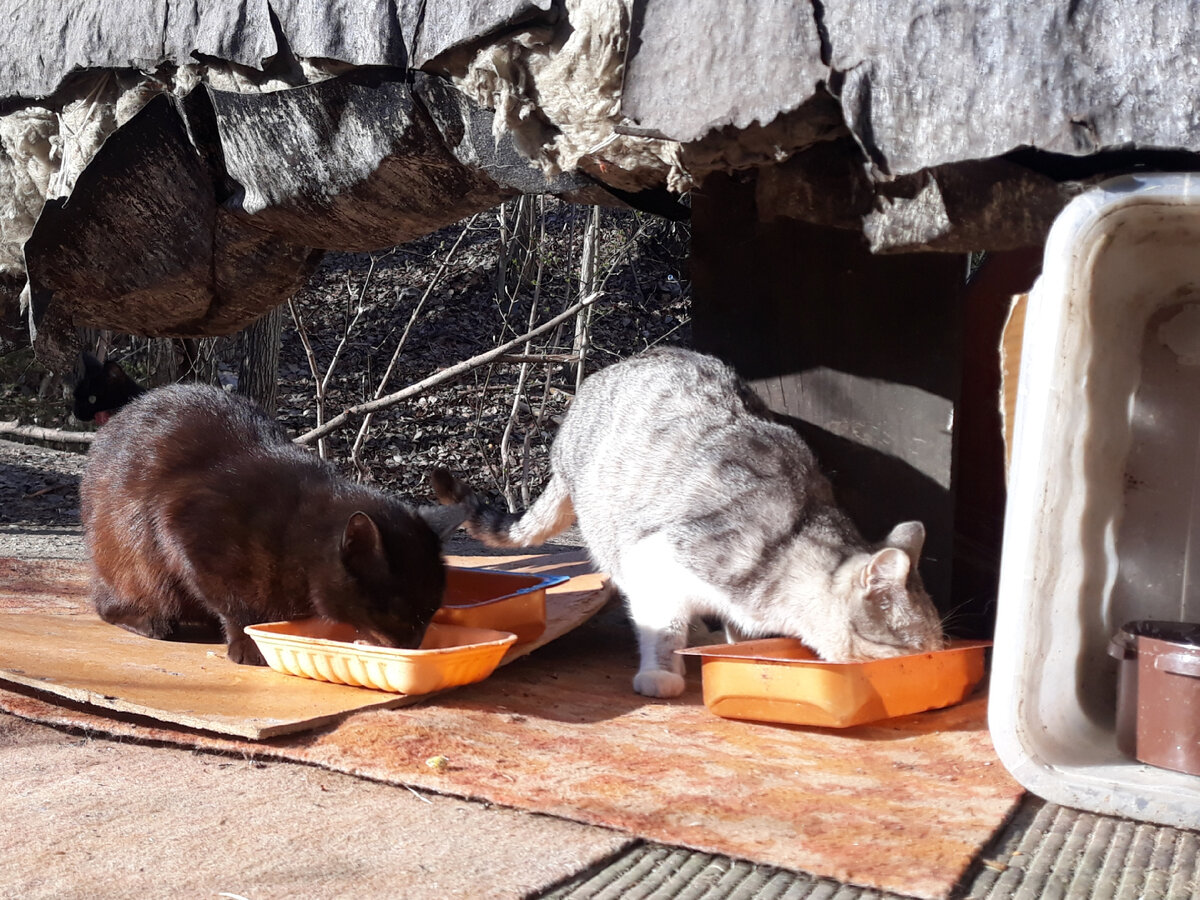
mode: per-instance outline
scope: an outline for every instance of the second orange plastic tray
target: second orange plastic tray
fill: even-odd
[[[545,605],[547,588],[567,580],[567,576],[506,572],[480,568],[456,567],[447,567],[447,579],[443,604],[434,617],[433,622],[471,627],[495,629],[515,633],[519,644],[535,640],[544,632],[546,617]]]
[[[791,724],[842,728],[954,705],[967,697],[984,676],[987,641],[952,641],[945,650],[853,663],[824,662],[798,640],[779,638],[691,648],[677,652],[701,657],[703,698],[709,709],[721,717]]]

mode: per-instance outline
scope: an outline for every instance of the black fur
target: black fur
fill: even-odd
[[[85,422],[94,421],[103,425],[110,416],[134,399],[143,394],[146,389],[130,377],[119,363],[110,360],[102,363],[94,356],[86,352],[81,354],[82,374],[74,389],[73,414],[77,420]]]

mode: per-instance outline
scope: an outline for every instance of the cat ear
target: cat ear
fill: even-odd
[[[900,549],[906,553],[912,565],[918,565],[926,536],[925,528],[920,521],[908,521],[900,524],[893,528],[884,542],[886,546]]]
[[[377,524],[364,512],[356,512],[351,515],[346,524],[341,543],[341,552],[343,561],[352,568],[357,564],[372,559],[377,559],[383,556],[383,540]]]
[[[428,473],[431,486],[441,506],[435,507],[424,507],[417,510],[417,514],[437,533],[440,540],[448,538],[480,505],[478,497],[468,485],[457,478],[448,470],[442,467],[436,467]]]
[[[888,547],[874,554],[861,571],[862,586],[869,592],[873,593],[886,587],[905,584],[911,567],[910,558],[906,552],[898,548]]]
[[[429,476],[430,483],[436,497],[442,505],[452,505],[474,501],[475,495],[471,488],[452,474],[447,468],[437,467],[430,471]]]
[[[121,365],[114,361],[108,361],[103,364],[103,371],[106,381],[111,385],[119,384],[127,380],[128,376]]]
[[[102,366],[101,362],[92,354],[86,351],[81,351],[80,356],[84,374],[95,372],[101,370]]]
[[[455,505],[431,506],[419,508],[416,513],[435,533],[441,541],[445,540],[468,518],[469,512],[468,506],[464,503],[456,503]]]

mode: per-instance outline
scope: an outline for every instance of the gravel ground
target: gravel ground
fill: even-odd
[[[79,514],[78,487],[86,459],[85,454],[51,449],[0,439],[0,555],[22,558],[82,558],[85,554]],[[447,541],[444,548],[447,555],[488,555],[511,552],[485,547],[460,532]],[[548,546],[563,550],[580,548],[582,544],[577,527],[572,527],[548,542]]]
[[[78,486],[86,458],[83,454],[51,449],[0,439],[0,556],[76,558],[83,554],[82,531],[79,522]]]
[[[80,453],[62,451],[0,439],[0,525],[65,526],[77,525],[79,521],[78,487],[87,457]]]

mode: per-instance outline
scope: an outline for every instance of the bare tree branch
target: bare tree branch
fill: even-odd
[[[364,299],[374,275],[378,260],[376,256],[371,254],[369,267],[356,298],[349,282],[349,276],[347,276],[347,289],[348,295],[354,305],[354,315],[349,320],[344,329],[341,337],[328,366],[321,385],[322,394],[326,393],[336,367],[344,350],[348,343],[349,335],[365,311]]]
[[[305,326],[292,297],[286,302],[295,325],[297,334],[305,351],[314,382],[317,423],[319,428],[324,424],[325,399],[325,390],[318,363]],[[323,437],[318,443],[318,455],[323,459],[327,458],[326,446]]]
[[[524,353],[516,353],[512,354],[505,354],[498,358],[495,362],[513,364],[564,364],[576,362],[579,357],[569,353],[546,353],[542,354]]]
[[[413,310],[375,392],[374,399],[378,399],[382,396],[414,324],[423,308],[428,298],[455,256],[459,247],[472,228],[479,215],[475,214],[468,222],[438,268]],[[367,470],[361,460],[361,450],[368,432],[372,416],[368,412],[362,422],[351,449],[350,458],[361,476]]]
[[[584,233],[581,256],[579,284],[580,292],[584,294],[593,292],[598,288],[597,271],[597,257],[599,252],[600,212],[599,206],[592,206]],[[586,362],[591,343],[591,313],[589,309],[576,318],[573,351],[579,358],[575,368],[575,389],[578,390],[585,376]]]
[[[6,434],[38,440],[81,443],[92,443],[95,436],[94,432],[72,431],[34,426],[21,425],[18,421],[0,421],[0,434]]]
[[[348,408],[322,425],[309,431],[295,439],[297,443],[306,444],[331,433],[352,419],[390,407],[414,396],[419,395],[430,388],[452,380],[474,369],[487,364],[529,340],[549,331],[591,305],[604,296],[602,292],[596,292],[585,297],[561,313],[534,329],[504,344],[457,364],[396,392]]]
[[[503,493],[510,512],[516,512],[518,507],[510,476],[509,447],[518,419],[523,395],[531,364],[522,361],[515,387],[509,415],[503,431],[499,447],[501,470],[504,475]],[[537,276],[534,280],[534,289],[526,331],[533,328],[540,303],[545,254],[537,253]],[[538,248],[544,246],[545,236],[544,198],[538,198],[543,202],[542,213],[538,218],[539,226]],[[523,353],[528,356],[532,350],[532,342],[526,340]],[[532,240],[531,239],[527,260],[533,256]],[[522,446],[528,446],[527,439]]]
[[[311,373],[314,381],[317,427],[321,427],[325,419],[325,406],[329,387],[337,364],[348,343],[350,334],[366,310],[364,300],[377,266],[377,257],[372,253],[368,270],[356,298],[348,273],[346,279],[348,306],[343,332],[323,377],[320,370],[316,355],[298,309],[292,298],[288,298],[287,305],[295,325],[297,334],[305,351]],[[318,443],[318,454],[323,460],[328,458],[327,448],[323,438]]]

